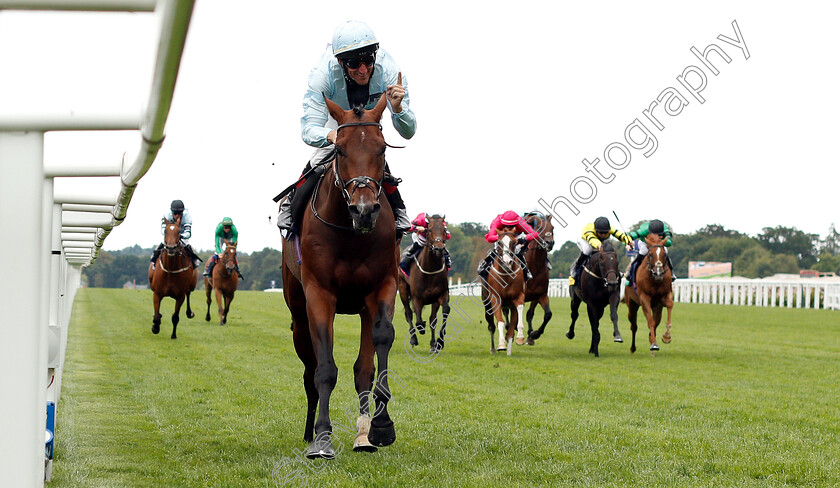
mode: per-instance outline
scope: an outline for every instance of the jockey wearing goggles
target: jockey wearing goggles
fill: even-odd
[[[666,224],[660,220],[655,219],[641,225],[638,230],[629,232],[629,235],[632,239],[637,241],[638,254],[630,265],[630,269],[626,278],[626,285],[632,284],[635,278],[636,270],[644,257],[648,252],[648,247],[645,241],[646,237],[651,234],[656,235],[663,240],[663,244],[666,248],[672,246],[672,233]],[[672,281],[676,279],[670,255],[666,252],[666,262],[672,273]]]
[[[196,269],[200,266],[201,260],[195,251],[189,243],[191,235],[192,219],[188,210],[186,209],[182,200],[172,200],[169,212],[164,215],[161,225],[161,233],[164,234],[165,230],[166,221],[174,221],[175,216],[180,216],[180,228],[181,242],[190,258],[191,258]],[[158,247],[153,252],[151,259],[152,269],[154,269],[158,258],[164,247],[164,243],[160,243]]]
[[[388,52],[381,48],[372,30],[363,22],[349,21],[335,29],[332,44],[309,75],[308,87],[303,100],[304,115],[301,119],[302,140],[317,149],[304,169],[303,174],[311,173],[311,169],[320,163],[330,161],[334,158],[337,124],[330,116],[324,100],[325,96],[346,110],[356,107],[372,109],[381,96],[385,94],[393,126],[403,138],[410,139],[416,131],[415,114],[410,110],[406,75],[401,76],[402,84],[397,83],[400,69]],[[394,212],[398,236],[412,228],[396,186],[398,180],[391,176],[386,162],[384,187],[385,193]],[[291,229],[293,225],[291,203],[296,189],[281,204],[277,225],[282,229]],[[297,186],[306,197],[314,189],[314,184],[307,185],[302,181]],[[308,177],[305,181],[316,180]]]
[[[518,260],[524,271],[525,281],[531,280],[532,275],[527,266],[524,254],[527,248],[527,242],[539,238],[539,234],[521,217],[515,211],[509,210],[501,214],[497,215],[491,223],[488,232],[485,236],[485,240],[490,243],[494,243],[499,240],[498,231],[509,230],[515,232],[517,235],[525,233],[524,237],[520,237],[519,241],[517,254]],[[495,247],[488,252],[484,260],[479,263],[478,275],[486,279],[486,275],[495,257]]]
[[[238,231],[230,217],[224,217],[222,221],[217,226],[215,232],[215,253],[208,261],[207,265],[204,272],[204,277],[212,277],[212,271],[219,258],[219,256],[222,252],[223,245],[226,241],[235,246],[238,241]],[[243,276],[239,269],[238,262],[235,265],[235,269],[240,278],[244,280]]]
[[[632,245],[632,239],[621,231],[612,227],[609,221],[606,217],[598,217],[594,222],[584,226],[581,237],[576,241],[581,253],[570,269],[570,274],[569,285],[573,285],[586,261],[593,252],[600,249],[602,242],[612,236],[622,242],[627,246]]]

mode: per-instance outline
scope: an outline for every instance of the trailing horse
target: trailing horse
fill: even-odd
[[[360,407],[354,451],[372,451],[395,442],[396,434],[387,407],[391,395],[388,383],[388,357],[396,333],[392,324],[397,286],[398,250],[393,212],[382,192],[386,145],[379,122],[386,105],[384,94],[372,110],[357,109],[346,111],[325,97],[329,113],[339,123],[336,140],[336,158],[318,183],[301,220],[299,236],[284,237],[282,271],[285,301],[292,314],[295,349],[304,366],[303,376],[307,402],[304,440],[310,444],[305,453],[308,458],[335,458],[331,437],[330,397],[337,381],[338,372],[333,355],[333,326],[335,314],[359,314],[361,325],[359,354],[354,366],[355,385]],[[374,352],[378,362],[377,384],[374,390]],[[370,394],[372,390],[376,408],[372,418],[370,414]]]
[[[426,323],[422,318],[422,310],[425,305],[432,305],[429,320],[431,330],[430,345],[430,353],[434,354],[440,352],[444,346],[444,337],[450,309],[448,275],[445,259],[446,230],[443,216],[435,214],[429,217],[426,229],[426,241],[422,249],[410,265],[408,279],[400,272],[399,277],[399,291],[410,333],[410,346],[418,345],[416,330],[424,335]],[[438,325],[437,316],[439,308],[442,308],[442,318],[439,337],[435,340],[435,331]],[[412,302],[417,321],[415,326],[412,315]]]
[[[656,341],[656,330],[661,320],[663,306],[667,309],[666,331],[661,340],[666,344],[671,342],[671,317],[673,306],[672,274],[667,263],[667,253],[663,240],[656,235],[650,233],[646,239],[648,252],[640,263],[636,273],[635,286],[631,283],[625,287],[625,302],[628,307],[628,316],[631,326],[633,338],[631,346],[631,354],[636,351],[635,339],[637,328],[637,313],[640,306],[647,320],[649,330],[649,338],[651,355],[660,349]]]
[[[191,311],[189,298],[197,283],[198,277],[198,271],[194,266],[181,241],[180,230],[180,215],[176,215],[174,221],[165,221],[164,242],[165,250],[160,255],[156,263],[150,264],[148,273],[150,288],[153,292],[153,299],[154,311],[152,331],[156,335],[160,332],[161,316],[159,312],[161,298],[170,297],[176,301],[172,319],[173,328],[171,338],[176,339],[176,331],[179,320],[179,315],[182,304],[186,299],[187,309],[186,314],[187,318],[193,318],[195,314]]]
[[[600,340],[599,323],[606,307],[610,306],[610,315],[614,328],[614,341],[622,342],[617,323],[618,319],[617,310],[620,299],[620,284],[621,274],[618,268],[618,259],[613,245],[608,241],[604,241],[599,250],[593,253],[580,274],[580,278],[576,284],[570,287],[571,304],[571,324],[566,335],[570,340],[575,337],[574,328],[575,322],[579,316],[578,309],[582,301],[586,303],[588,316],[592,333],[589,353],[599,356],[598,348]]]
[[[531,214],[526,217],[526,222],[539,233],[540,238],[529,241],[525,256],[527,265],[532,274],[532,278],[526,282],[525,291],[525,302],[530,304],[526,316],[528,327],[528,338],[526,342],[530,345],[534,345],[534,341],[542,335],[552,315],[548,293],[549,276],[548,261],[548,252],[554,247],[553,226],[550,215],[544,216],[537,214]],[[544,315],[542,324],[537,330],[533,330],[532,325],[535,309],[538,304],[542,307]]]
[[[222,253],[219,257],[219,262],[213,267],[212,276],[205,276],[204,281],[206,297],[207,309],[205,320],[210,322],[210,306],[212,301],[211,294],[214,289],[220,318],[220,325],[225,325],[230,308],[231,303],[238,286],[239,277],[236,271],[236,245],[232,244],[226,240],[224,249]]]
[[[482,300],[485,307],[485,317],[487,321],[491,340],[491,353],[507,350],[507,356],[512,354],[514,331],[517,332],[517,344],[525,344],[523,313],[525,292],[524,271],[515,252],[515,247],[517,240],[512,232],[501,231],[494,247],[495,257],[485,279],[482,279]],[[497,330],[499,335],[498,344],[494,346],[494,334]],[[510,321],[506,320],[506,316],[510,316]],[[510,313],[515,309],[516,313]]]

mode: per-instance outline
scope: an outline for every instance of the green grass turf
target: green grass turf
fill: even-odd
[[[609,320],[602,320],[601,358],[588,355],[590,332],[584,311],[574,341],[564,338],[569,323],[568,299],[552,299],[554,317],[536,347],[516,346],[512,356],[489,353],[490,339],[480,309],[464,297],[453,301],[452,334],[442,355],[427,363],[416,362],[405,350],[406,324],[399,301],[395,320],[398,333],[390,363],[393,398],[389,406],[397,431],[397,443],[373,453],[353,453],[353,435],[335,428],[335,448],[345,448],[334,461],[306,461],[296,455],[306,447],[302,439],[305,403],[301,365],[293,349],[288,312],[280,294],[238,291],[226,326],[219,326],[214,302],[211,322],[204,322],[204,295],[193,296],[195,319],[181,318],[177,340],[170,340],[172,299],[164,300],[161,334],[151,334],[152,300],[150,291],[85,289],[78,292],[72,316],[62,396],[58,408],[55,465],[51,487],[209,487],[338,486],[391,487],[483,486],[707,487],[840,486],[840,312],[708,305],[676,304],[672,341],[653,357],[648,351],[646,328],[637,338],[639,351],[631,356],[626,306],[618,311],[625,344],[613,344]],[[335,330],[338,383],[331,402],[333,423],[354,424],[344,413],[356,404],[351,370],[358,350],[358,317],[339,316]],[[428,351],[428,334],[420,337],[419,354]]]

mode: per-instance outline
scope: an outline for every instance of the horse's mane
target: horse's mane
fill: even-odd
[[[600,251],[603,252],[615,252],[615,249],[613,245],[609,240],[602,241],[602,245]]]
[[[352,110],[357,117],[360,117],[364,111],[364,107],[360,105],[356,105],[352,107]]]

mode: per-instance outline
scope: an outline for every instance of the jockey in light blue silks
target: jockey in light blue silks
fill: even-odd
[[[332,43],[309,75],[308,87],[303,100],[304,115],[301,119],[301,135],[304,142],[317,148],[305,167],[300,180],[281,204],[277,224],[280,229],[287,230],[297,226],[297,203],[292,210],[292,202],[297,191],[307,200],[318,179],[308,177],[314,172],[322,172],[323,167],[318,164],[332,161],[335,154],[335,140],[338,126],[330,116],[324,98],[328,98],[346,110],[361,106],[367,110],[372,109],[381,96],[385,94],[393,126],[404,139],[412,138],[416,130],[416,119],[410,108],[406,76],[401,74],[401,84],[397,84],[400,69],[388,52],[381,48],[372,30],[363,22],[349,21],[335,29]],[[398,237],[411,228],[404,204],[396,186],[398,180],[392,177],[386,162],[383,188],[394,213]]]
[[[181,242],[187,254],[191,258],[196,269],[200,266],[201,260],[189,243],[191,235],[192,218],[181,200],[172,200],[170,210],[163,216],[161,227],[161,233],[164,234],[165,230],[166,221],[173,221],[176,215],[181,215],[180,226]],[[158,247],[154,250],[151,258],[152,268],[154,269],[157,260],[164,247],[164,243],[160,243]]]

